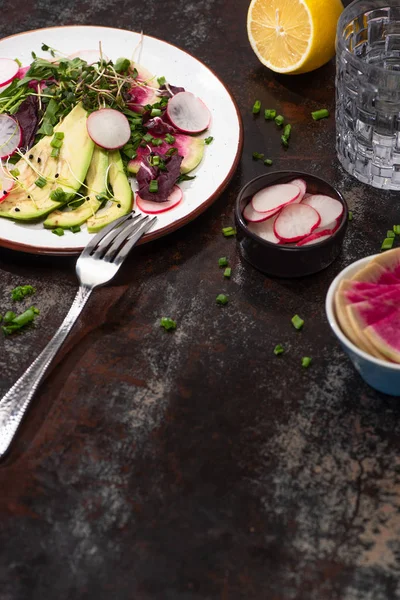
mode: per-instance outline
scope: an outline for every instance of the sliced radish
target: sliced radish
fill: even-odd
[[[6,58],[0,58],[0,87],[8,84],[16,77],[19,70],[19,65],[15,60]]]
[[[87,130],[90,137],[98,146],[108,150],[114,150],[120,148],[126,144],[130,138],[131,132],[129,121],[125,115],[114,109],[107,109],[100,109],[91,113],[87,119]]]
[[[81,50],[69,55],[69,59],[79,58],[84,61],[89,65],[91,65],[98,62],[102,59],[108,63],[110,59],[103,53],[100,54],[99,49],[89,49],[87,50]]]
[[[182,132],[187,133],[200,133],[209,127],[211,116],[210,112],[205,104],[196,96],[189,92],[179,92],[172,97],[168,102],[167,107],[167,114],[173,126]]]
[[[251,200],[252,208],[258,212],[268,212],[282,207],[296,200],[299,196],[301,192],[298,186],[290,184],[279,184],[264,188],[256,193]]]
[[[310,245],[321,242],[325,240],[330,238],[332,236],[332,232],[328,230],[324,230],[317,232],[317,230],[315,230],[312,234],[300,240],[299,242],[295,245],[300,247],[301,246]]]
[[[295,185],[300,188],[300,193],[299,198],[295,201],[297,202],[301,202],[306,193],[307,185],[306,187],[306,182],[302,179],[298,178],[290,182],[290,184]]]
[[[7,158],[13,154],[20,145],[22,140],[22,131],[16,120],[8,115],[0,114],[0,158],[3,159]]]
[[[321,218],[317,211],[313,208],[304,204],[293,204],[286,205],[279,214],[275,222],[274,233],[282,242],[295,242],[310,234],[320,224]]]
[[[267,241],[275,244],[279,244],[280,242],[279,238],[275,235],[274,230],[275,221],[278,217],[276,216],[265,221],[256,223],[249,223],[248,228],[249,230],[263,239]]]
[[[249,222],[255,223],[264,221],[270,218],[275,215],[280,211],[280,207],[271,211],[261,213],[257,211],[255,211],[250,201],[246,206],[243,212],[243,217]]]
[[[319,227],[315,229],[313,233],[320,233],[321,231],[325,231],[330,234],[332,234],[336,232],[340,225],[342,218],[343,217],[337,217],[339,218],[324,227],[323,226],[319,226]]]
[[[157,214],[168,211],[176,206],[181,202],[183,195],[181,188],[175,185],[172,190],[166,202],[157,202],[145,200],[141,198],[137,193],[136,196],[136,201],[138,209],[141,211],[148,214]]]
[[[14,179],[8,173],[5,169],[3,165],[0,165],[0,201],[4,200],[8,195],[14,185]]]
[[[308,205],[315,209],[320,214],[321,220],[320,227],[328,227],[333,222],[337,220],[343,214],[344,208],[342,203],[337,200],[325,195],[315,194],[303,200],[303,204]]]

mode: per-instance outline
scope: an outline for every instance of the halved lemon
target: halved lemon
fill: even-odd
[[[252,0],[248,10],[247,27],[248,35],[251,46],[259,59],[265,66],[278,73],[297,74],[308,72],[318,68],[330,60],[335,55],[335,44],[337,21],[343,9],[342,0]]]

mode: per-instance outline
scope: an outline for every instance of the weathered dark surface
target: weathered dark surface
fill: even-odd
[[[100,24],[140,30],[183,47],[211,66],[231,88],[241,108],[245,127],[243,160],[228,190],[203,216],[176,233],[136,251],[113,286],[98,290],[38,396],[7,459],[0,465],[0,600],[105,600],[112,597],[121,600],[388,600],[400,598],[400,509],[399,401],[374,392],[361,381],[329,330],[324,313],[324,298],[330,282],[344,265],[378,250],[387,228],[400,221],[399,196],[370,189],[345,175],[334,157],[334,119],[313,123],[310,110],[334,104],[334,64],[300,78],[275,77],[260,65],[249,46],[245,29],[247,0],[172,1],[166,11],[159,2],[71,0],[60,13],[56,2],[16,0],[0,22],[0,36],[55,24]],[[273,158],[275,167],[305,170],[323,176],[343,192],[354,214],[341,257],[325,272],[299,281],[270,280],[240,261],[234,240],[222,238],[221,227],[233,223],[232,208],[240,185],[266,168],[250,158],[255,149]],[[37,328],[13,339],[1,339],[0,396],[6,391],[49,339],[65,315],[77,289],[72,260],[39,259],[0,250],[0,313],[8,305],[9,291],[16,285],[29,282],[37,287],[37,302],[43,310]],[[250,115],[255,98],[283,113],[294,126],[290,150],[283,152],[274,126]],[[232,281],[224,281],[216,260],[227,254],[233,267]],[[160,316],[174,316],[180,325],[172,335],[159,329]],[[295,332],[289,320],[297,312],[307,321],[303,332]],[[225,308],[215,305],[215,295],[227,292],[231,301]],[[303,355],[313,356],[313,367],[304,371],[299,363]],[[272,351],[277,342],[288,348],[285,355],[277,359]]]

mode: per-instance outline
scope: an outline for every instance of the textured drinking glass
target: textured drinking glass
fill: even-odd
[[[357,0],[344,10],[338,24],[336,47],[337,52],[336,103],[337,152],[341,165],[359,180],[381,189],[400,190],[400,0]]]

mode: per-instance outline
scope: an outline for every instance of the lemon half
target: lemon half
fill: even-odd
[[[330,60],[335,55],[335,43],[337,23],[343,8],[341,0],[252,0],[248,10],[247,27],[248,35],[251,46],[259,59],[265,66],[278,73],[297,74],[308,72],[318,68]]]

